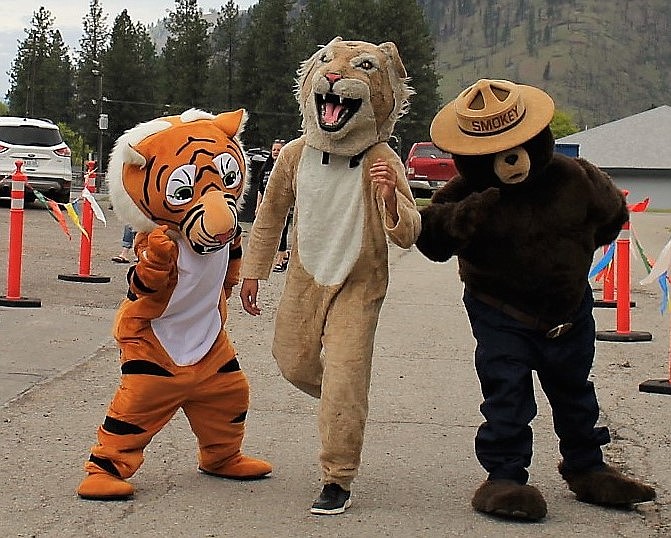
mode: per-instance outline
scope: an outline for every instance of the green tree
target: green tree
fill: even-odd
[[[75,80],[77,91],[75,102],[77,111],[76,129],[80,132],[89,148],[98,148],[98,144],[102,141],[98,127],[99,114],[103,108],[100,97],[105,94],[105,84],[109,82],[116,73],[107,72],[102,61],[109,42],[109,30],[107,24],[107,17],[103,12],[99,0],[91,0],[88,13],[83,17],[83,34],[79,42],[80,46]]]
[[[397,123],[395,134],[400,138],[402,155],[408,150],[415,141],[429,140],[430,124],[440,105],[438,90],[438,76],[435,69],[435,57],[434,42],[421,9],[416,2],[408,2],[404,0],[379,0],[378,32],[386,36],[385,41],[393,41],[397,47],[410,78],[410,83],[416,93],[411,99],[410,112]],[[403,24],[394,24],[394,21],[403,21]]]
[[[361,40],[375,43],[387,39],[383,37],[388,30],[392,30],[394,26],[404,26],[406,22],[401,19],[395,21],[391,28],[379,23],[382,18],[386,16],[378,6],[376,0],[332,0],[337,16],[332,22],[334,32],[346,40]],[[407,2],[413,4],[417,2]]]
[[[289,0],[260,0],[250,11],[250,18],[241,52],[239,102],[250,112],[250,120],[245,130],[245,142],[250,147],[254,145],[267,146],[275,138],[291,139],[297,137],[300,124],[298,107],[293,95],[294,83],[298,61],[289,46],[290,28],[289,11],[293,2]]]
[[[116,18],[112,29],[109,47],[102,58],[107,73],[115,73],[106,81],[104,105],[109,117],[109,129],[107,133],[110,141],[114,141],[126,130],[141,122],[146,121],[162,114],[164,108],[157,102],[156,91],[157,57],[155,48],[145,27],[140,23],[134,24],[125,8]]]
[[[527,24],[526,42],[527,52],[533,56],[537,55],[536,42],[537,41],[536,34],[536,14],[535,10],[532,5],[529,9],[529,14]]]
[[[224,109],[232,110],[238,106],[234,97],[235,76],[239,67],[238,54],[242,33],[239,7],[233,0],[229,0],[223,8],[211,35],[212,45],[212,57],[210,73],[208,84],[208,100],[213,111],[218,112]]]
[[[555,139],[561,138],[577,132],[580,130],[575,121],[570,113],[556,109],[552,120],[550,124],[550,128]]]
[[[79,168],[82,166],[82,162],[86,159],[88,149],[83,137],[72,129],[68,124],[59,121],[58,125],[63,139],[70,149],[72,153],[71,155],[71,159],[73,170],[75,167]]]
[[[25,40],[19,43],[18,52],[10,71],[10,88],[7,94],[10,114],[20,116],[46,117],[56,121],[69,121],[72,108],[69,103],[72,95],[72,68],[67,48],[63,42],[60,32],[52,28],[54,20],[50,12],[42,7],[33,14],[30,30],[26,30],[27,36]]]
[[[316,0],[307,0],[298,18],[294,21],[291,36],[291,48],[299,62],[310,57],[317,49],[319,45],[323,45],[329,42],[338,35],[333,23],[338,17],[332,1]]]
[[[208,23],[204,20],[202,11],[197,4],[197,0],[175,0],[175,11],[170,11],[165,22],[169,34],[162,55],[162,83],[165,101],[178,109],[171,112],[179,112],[192,107],[207,108],[206,88],[209,69],[210,47],[208,32]]]

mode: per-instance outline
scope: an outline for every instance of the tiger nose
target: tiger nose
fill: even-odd
[[[234,235],[234,230],[231,231],[227,233],[225,233],[216,234],[215,239],[218,243],[223,245],[227,243],[231,240]]]

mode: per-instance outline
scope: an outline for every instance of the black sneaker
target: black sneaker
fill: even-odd
[[[350,491],[345,490],[337,484],[330,483],[323,486],[322,491],[311,507],[311,513],[316,514],[333,515],[342,513],[351,506]]]

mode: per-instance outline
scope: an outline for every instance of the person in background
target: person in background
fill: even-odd
[[[262,201],[270,174],[281,149],[285,145],[285,140],[275,139],[271,147],[271,154],[266,160],[259,172],[260,176],[259,186],[257,198],[256,213]],[[292,216],[291,211],[288,216],[284,227],[282,233],[276,256],[273,272],[282,272],[286,271],[289,259],[288,242],[288,231]]]
[[[126,264],[130,263],[129,253],[131,252],[133,245],[136,233],[131,226],[126,224],[124,226],[121,244],[122,248],[120,254],[112,258],[112,262]]]

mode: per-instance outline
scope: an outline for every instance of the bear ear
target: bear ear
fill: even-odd
[[[233,112],[225,112],[217,115],[213,120],[214,124],[231,138],[242,131],[246,118],[246,113],[245,109],[239,109]]]
[[[385,54],[389,58],[394,69],[399,78],[403,79],[407,79],[407,72],[402,62],[395,43],[391,42],[385,42],[379,45],[379,47]]]

